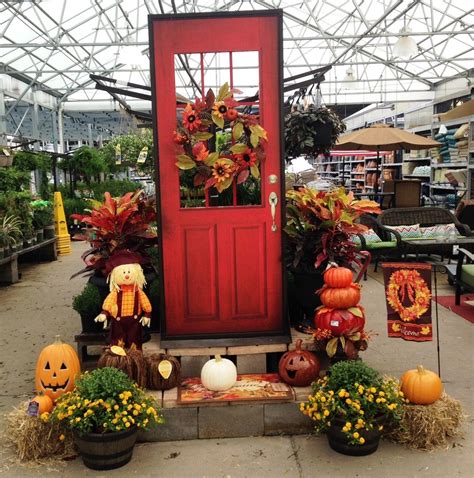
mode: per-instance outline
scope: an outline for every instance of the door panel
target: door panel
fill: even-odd
[[[280,126],[281,89],[281,11],[245,14],[160,17],[152,17],[150,24],[153,65],[153,87],[156,102],[154,112],[157,125],[160,218],[164,303],[161,334],[165,337],[229,337],[253,334],[285,334],[287,329],[283,297],[282,250],[282,192],[283,168],[281,163]],[[267,132],[269,140],[265,147],[266,159],[260,163],[261,180],[251,199],[243,198],[241,189],[235,184],[230,187],[226,201],[223,194],[214,201],[193,191],[191,200],[182,197],[182,176],[176,165],[176,147],[172,139],[177,123],[176,92],[178,86],[174,71],[177,54],[187,54],[188,65],[200,61],[201,70],[193,69],[195,82],[205,91],[213,78],[211,67],[207,72],[204,67],[218,61],[229,69],[219,80],[228,78],[232,87],[235,77],[244,82],[246,54],[252,68],[259,67],[258,86],[259,99],[258,104],[259,122]],[[274,218],[276,229],[272,228],[272,213],[268,198],[271,192],[279,197]],[[269,175],[276,175],[277,182],[269,181]],[[233,72],[233,62],[241,69]],[[192,92],[177,91],[183,96]],[[209,32],[221,32],[217,36]],[[230,32],[245,32],[238,35]]]

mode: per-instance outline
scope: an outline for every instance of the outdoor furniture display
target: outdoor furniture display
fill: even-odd
[[[455,297],[455,304],[460,305],[461,294],[468,292],[474,292],[474,254],[463,248],[459,248],[459,255],[456,270],[455,284],[456,288]]]
[[[377,158],[374,185],[374,192],[378,191],[378,178],[381,173],[380,166],[380,149],[396,151],[402,149],[409,149],[411,150],[424,149],[441,146],[439,142],[396,128],[391,128],[383,124],[378,124],[370,127],[354,131],[339,138],[338,142],[333,149],[338,150],[367,149],[377,150]]]
[[[474,231],[474,199],[470,199],[468,200],[462,200],[459,204],[455,212],[456,216],[460,222],[469,226]]]
[[[360,192],[354,193],[354,196],[358,198],[367,198],[375,201],[381,204],[381,209],[386,209],[392,207],[393,205],[395,193],[392,191],[386,191],[382,192],[368,192],[362,193]]]
[[[438,254],[444,257],[450,257],[452,253],[452,247],[456,242],[461,243],[463,237],[468,237],[472,235],[471,229],[467,225],[463,224],[448,210],[438,207],[419,207],[417,208],[396,208],[383,211],[377,219],[380,233],[385,241],[395,240],[398,248],[403,255],[413,253]],[[469,248],[474,247],[474,238],[468,240]],[[446,241],[448,235],[451,241]]]
[[[385,257],[400,259],[401,257],[401,251],[397,246],[397,240],[384,240],[384,234],[380,227],[376,217],[369,214],[364,214],[361,217],[359,222],[369,228],[368,233],[357,234],[358,240],[360,244],[359,250],[364,251],[369,251],[374,262],[374,272],[377,272],[378,265],[380,258]],[[366,271],[364,275],[364,281],[367,277]]]
[[[395,180],[394,183],[394,202],[393,206],[398,208],[403,207],[419,207],[421,202],[421,182],[414,180]]]

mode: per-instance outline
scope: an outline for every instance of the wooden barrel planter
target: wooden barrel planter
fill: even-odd
[[[118,468],[125,465],[131,460],[137,436],[137,427],[131,427],[130,429],[118,432],[106,433],[103,434],[93,433],[74,434],[75,441],[83,460],[85,466],[95,470],[108,470]]]
[[[365,443],[357,445],[350,444],[344,432],[342,432],[342,427],[345,425],[346,421],[342,419],[334,419],[331,426],[326,433],[329,445],[333,450],[344,455],[355,456],[365,456],[374,453],[378,448],[381,436],[381,432],[378,430],[378,426],[383,424],[385,420],[385,417],[379,417],[374,425],[374,429],[369,431],[359,430],[360,436],[365,439]]]

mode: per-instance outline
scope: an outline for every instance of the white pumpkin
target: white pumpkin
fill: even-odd
[[[237,379],[237,369],[233,362],[228,359],[223,358],[219,355],[216,355],[214,359],[211,359],[205,363],[201,371],[201,382],[208,390],[215,391],[224,391],[230,389],[235,383]]]

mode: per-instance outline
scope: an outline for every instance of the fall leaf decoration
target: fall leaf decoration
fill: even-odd
[[[421,276],[419,272],[415,270],[401,269],[392,273],[386,291],[387,300],[393,310],[398,313],[402,321],[407,322],[413,322],[420,318],[429,308],[431,297],[430,291],[425,281]],[[403,303],[407,299],[413,304],[405,307]],[[424,335],[428,335],[429,331],[425,331]]]
[[[265,158],[264,146],[268,139],[266,130],[258,123],[259,119],[258,115],[244,114],[236,109],[238,102],[234,100],[234,93],[240,93],[235,89],[231,89],[226,82],[220,89],[216,98],[213,91],[209,90],[204,101],[196,99],[195,103],[188,103],[183,111],[182,118],[173,134],[173,140],[178,150],[176,165],[180,170],[195,170],[194,181],[194,186],[198,187],[203,185],[206,190],[214,186],[219,193],[228,188],[236,180],[237,184],[242,184],[250,177],[258,179],[260,175],[259,165]],[[232,132],[232,144],[225,145],[220,151],[211,151],[215,148],[217,131],[223,131],[228,129]]]

